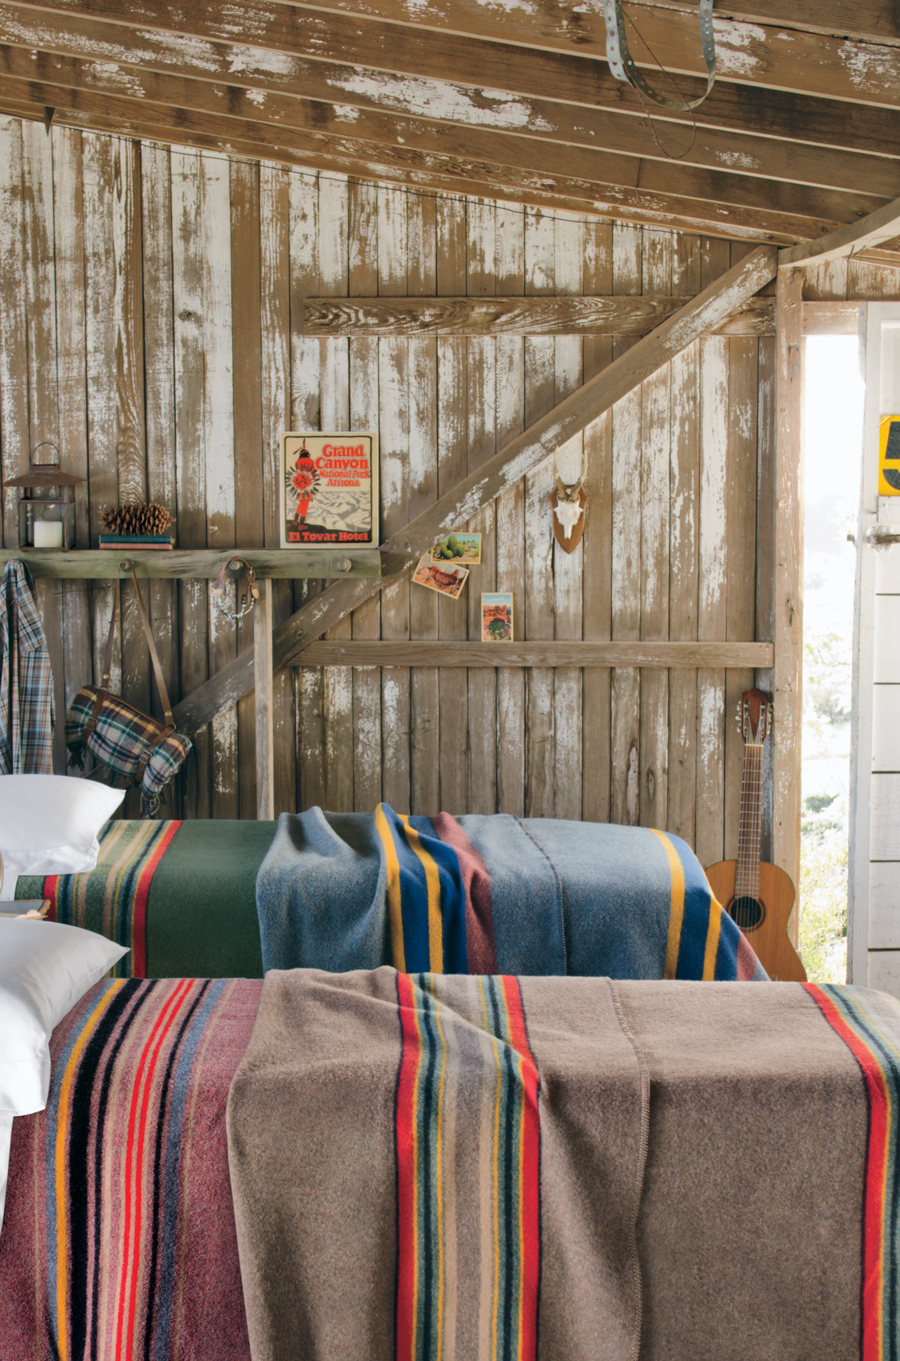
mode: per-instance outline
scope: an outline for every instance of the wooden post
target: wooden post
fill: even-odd
[[[260,595],[253,612],[254,626],[254,665],[256,733],[257,820],[273,820],[275,816],[274,793],[273,707],[273,595],[271,578],[264,578],[259,581]]]
[[[773,861],[790,875],[799,890],[800,854],[802,686],[802,591],[803,549],[802,426],[803,377],[802,370],[802,269],[780,269],[777,279],[775,570],[775,658]],[[797,944],[799,915],[795,910],[791,922],[791,939]]]

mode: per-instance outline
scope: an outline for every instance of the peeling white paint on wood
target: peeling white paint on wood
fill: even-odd
[[[204,444],[206,476],[207,543],[212,547],[233,545],[235,504],[233,391],[233,342],[231,304],[231,262],[230,239],[224,229],[230,218],[230,185],[228,164],[204,157],[200,185],[204,379]]]
[[[707,620],[721,612],[725,595],[726,551],[725,547],[727,438],[729,416],[728,393],[728,341],[715,337],[705,337],[700,341],[701,371],[701,450],[700,525],[700,617]]]
[[[482,203],[429,198],[265,166],[260,177],[263,411],[266,538],[275,536],[277,438],[285,428],[382,428],[386,538],[414,508],[448,487],[581,381],[583,341],[489,337],[478,340],[307,340],[301,332],[303,296],[492,293],[581,293],[586,278],[613,264],[615,290],[625,295],[652,289],[648,270],[673,272],[671,239],[636,228],[593,228],[586,239],[582,220]],[[301,799],[370,809],[383,792],[403,809],[433,798],[456,813],[471,807],[575,817],[588,813],[587,722],[602,723],[614,745],[612,813],[627,822],[657,815],[674,749],[690,745],[691,704],[639,707],[653,689],[635,669],[619,668],[601,709],[580,670],[436,672],[427,665],[428,638],[478,635],[480,590],[487,584],[514,591],[517,637],[581,637],[590,596],[592,637],[605,633],[589,573],[611,570],[581,549],[568,556],[554,548],[547,495],[552,485],[554,447],[564,441],[564,425],[555,422],[544,439],[545,456],[523,482],[525,454],[509,468],[499,499],[476,517],[487,555],[460,602],[413,597],[403,581],[335,627],[343,636],[418,637],[424,665],[405,668],[282,672],[275,719],[281,806],[291,806],[298,779]],[[614,543],[609,589],[616,637],[639,637],[652,614],[659,636],[696,628],[697,600],[666,609],[664,561],[697,576],[690,551],[709,518],[704,551],[714,570],[721,555],[722,498],[719,421],[728,420],[727,365],[716,374],[704,341],[674,363],[671,376],[672,416],[668,417],[669,372],[646,382],[644,399],[621,401],[589,431],[591,448],[613,465],[593,486],[588,516],[609,518]],[[171,154],[171,210],[174,308],[169,366],[148,351],[147,460],[155,479],[177,481],[179,539],[231,541],[235,511],[233,421],[227,402],[241,345],[232,346],[227,162],[219,155]],[[85,135],[90,232],[87,370],[92,375],[91,448],[102,478],[112,472],[100,414],[116,408],[103,367],[114,334],[98,306],[115,231],[111,190],[115,160],[109,140]],[[236,796],[234,771],[245,764],[232,714],[222,714],[206,735],[207,787],[191,808],[222,812]],[[234,642],[226,623],[210,613],[205,588],[181,590],[184,620],[202,619],[199,644],[184,652],[184,687],[206,662]],[[706,789],[714,782],[724,693],[715,673],[704,673],[698,707]],[[144,229],[165,211],[169,152],[144,147]],[[0,303],[5,302],[3,264],[22,277],[21,197],[17,227],[0,216]],[[0,369],[0,423],[28,384]],[[560,472],[573,480],[581,466],[580,435],[559,451]],[[446,533],[475,512],[482,476],[445,527]],[[694,434],[685,404],[696,404],[702,384],[706,426]],[[686,450],[703,435],[704,489]],[[107,599],[91,620],[97,648],[109,616]],[[87,625],[86,610],[65,605],[75,638]],[[0,314],[0,365],[10,365],[2,346],[12,323]],[[752,420],[743,418],[739,437],[753,444]],[[0,196],[13,174],[6,162],[0,171]],[[289,585],[280,600],[281,617],[292,608]],[[78,250],[73,240],[65,278],[70,278]],[[11,445],[2,424],[4,470]],[[0,147],[13,125],[0,119]],[[78,382],[70,353],[67,384]],[[296,673],[297,714],[290,687]]]

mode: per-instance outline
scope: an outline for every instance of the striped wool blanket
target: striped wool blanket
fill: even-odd
[[[263,985],[257,1025],[229,1097],[227,1135],[253,1361],[322,1357],[336,1361],[644,1361],[819,1361],[894,1361],[900,1334],[897,1244],[900,1005],[867,990],[782,983],[763,989],[724,984],[400,974],[384,969],[340,976],[313,971],[274,972]]]
[[[118,980],[98,983],[59,1025],[52,1038],[53,1078],[46,1111],[14,1120],[5,1217],[0,1240],[0,1358],[11,1361],[250,1361],[228,1172],[224,1120],[228,1087],[251,1033],[262,985],[260,981]]]
[[[766,978],[749,944],[712,896],[701,867],[684,840],[656,831],[610,825],[491,815],[406,817],[381,804],[373,815],[327,814],[317,807],[299,815],[283,814],[256,883],[263,960],[266,969],[308,967],[340,972],[392,964],[401,972],[607,975],[620,978],[669,978],[729,981]]]
[[[93,931],[130,948],[114,972],[120,977],[229,976],[262,977],[262,965],[255,908],[256,875],[275,834],[275,823],[224,820],[162,821],[114,819],[101,831],[98,861],[94,871],[62,876],[19,876],[16,887],[17,899],[49,898],[51,919]]]

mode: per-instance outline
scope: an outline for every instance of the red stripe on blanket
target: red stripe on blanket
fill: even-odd
[[[44,898],[50,900],[50,905],[46,919],[53,922],[57,921],[57,899],[59,882],[61,876],[46,876],[43,881],[42,892]]]
[[[877,1057],[850,1026],[824,991],[815,984],[803,984],[814,999],[831,1025],[850,1048],[863,1072],[868,1093],[869,1129],[865,1178],[864,1201],[861,1361],[883,1361],[884,1238],[886,1173],[889,1156],[890,1119],[889,1098],[886,1079]]]
[[[498,974],[498,968],[495,949],[489,872],[482,857],[472,844],[458,821],[448,813],[442,812],[432,819],[435,834],[456,852],[465,895],[466,935],[466,949],[469,974]]]
[[[511,976],[503,976],[500,981],[505,997],[510,1029],[510,1044],[520,1055],[523,1092],[523,1116],[521,1158],[521,1251],[520,1328],[521,1348],[518,1361],[534,1361],[537,1355],[537,1332],[541,1261],[540,1189],[540,1122],[538,1100],[539,1080],[536,1065],[529,1043],[519,980]]]
[[[152,879],[160,861],[183,823],[179,820],[173,820],[158,841],[151,856],[141,869],[138,881],[135,886],[132,925],[132,976],[139,977],[146,977],[146,921],[147,905]]]
[[[422,1040],[413,985],[409,974],[397,973],[397,988],[402,1040],[402,1056],[398,1074],[396,1105],[397,1173],[397,1231],[398,1253],[396,1315],[397,1325],[396,1354],[398,1361],[412,1361],[416,1351],[416,1307],[418,1290],[417,1273],[417,1136],[416,1101],[422,1050]]]
[[[146,1157],[146,1141],[150,1093],[160,1050],[181,1005],[191,990],[192,980],[182,980],[164,1006],[154,1026],[139,1063],[135,1078],[128,1125],[127,1154],[129,1172],[126,1178],[123,1240],[124,1256],[116,1331],[116,1355],[123,1361],[133,1361],[134,1338],[133,1334],[139,1273],[137,1266],[142,1232],[143,1198],[141,1192],[141,1179]],[[131,1323],[123,1343],[126,1319]]]

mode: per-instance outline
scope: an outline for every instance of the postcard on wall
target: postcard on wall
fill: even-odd
[[[451,533],[435,545],[431,551],[432,561],[451,561],[455,560],[468,567],[481,565],[481,534],[460,532]]]
[[[481,637],[484,642],[513,641],[513,600],[512,593],[481,593],[482,623]]]
[[[354,547],[376,547],[378,543],[378,458],[377,435],[373,433],[288,432],[282,436],[280,471],[280,541],[282,547],[313,548],[329,546]]]
[[[434,562],[428,553],[420,559],[412,579],[414,583],[418,584],[454,599],[458,599],[470,572],[466,568],[455,564]]]

